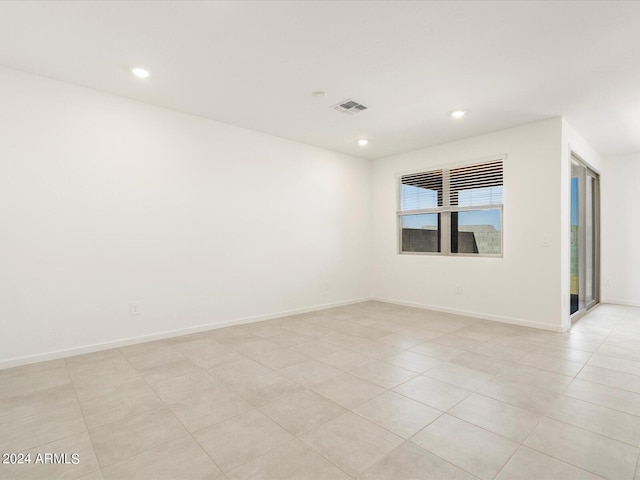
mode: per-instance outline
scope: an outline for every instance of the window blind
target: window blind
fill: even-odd
[[[401,210],[413,210],[443,207],[443,169],[426,172],[416,174],[401,176]]]
[[[503,160],[493,162],[450,169],[450,205],[462,207],[470,206],[501,205],[503,202]]]

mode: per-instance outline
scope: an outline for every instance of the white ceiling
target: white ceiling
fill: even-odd
[[[589,1],[523,2],[405,2],[398,1],[196,2],[175,1],[0,2],[0,64],[337,151],[369,158],[377,158],[562,114],[603,155],[640,151],[640,2]],[[328,108],[349,97],[370,107],[358,116],[343,115]],[[127,69],[133,65],[145,65],[154,73],[148,81],[135,80]],[[459,108],[469,112],[463,120],[453,120],[448,113]],[[319,89],[329,93],[326,98],[315,98],[310,93]],[[362,136],[371,141],[364,149],[355,143]]]

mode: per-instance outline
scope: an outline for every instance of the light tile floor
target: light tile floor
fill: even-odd
[[[604,304],[577,322],[569,332],[560,334],[374,302],[369,302],[217,330],[0,371],[0,452],[31,453],[31,465],[0,465],[0,479],[53,479],[118,480],[141,479],[396,479],[583,479],[640,480],[640,309]],[[34,465],[36,453],[79,453],[78,465]]]

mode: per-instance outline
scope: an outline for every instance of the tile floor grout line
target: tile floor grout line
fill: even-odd
[[[602,478],[606,480],[607,478],[599,474],[572,463],[564,459],[562,459],[547,452],[544,452],[532,446],[523,444],[522,446],[532,450],[538,453],[549,457],[583,471],[595,476]],[[631,478],[627,480],[632,480]]]
[[[532,413],[538,416],[538,420],[535,426],[528,433],[523,442],[521,442],[516,450],[502,466],[496,475],[498,475],[511,460],[517,451],[525,445],[524,444],[538,427],[542,418],[550,419],[559,423],[573,427],[613,441],[622,443],[630,446],[635,449],[639,448],[636,445],[630,444],[601,433],[591,431],[591,430],[573,424],[566,421],[557,419],[550,416],[550,408],[546,408],[542,414],[527,409],[523,409],[521,406],[500,400],[478,392],[483,386],[473,389],[461,387],[457,384],[429,376],[427,373],[436,366],[434,365],[422,372],[415,372],[408,370],[407,371],[413,374],[413,376],[401,383],[390,388],[385,386],[377,385],[384,390],[383,391],[364,401],[358,405],[352,407],[351,409],[347,408],[345,413],[350,412],[370,423],[389,432],[396,436],[398,435],[373,421],[361,416],[353,411],[361,405],[379,397],[379,396],[389,392],[393,392],[415,402],[415,401],[430,408],[434,408],[432,406],[406,396],[394,390],[396,388],[419,377],[420,376],[429,378],[450,385],[459,389],[467,390],[470,393],[448,408],[446,412],[442,413],[422,428],[419,432],[426,428],[432,423],[436,421],[444,415],[451,415],[456,418],[450,411],[458,405],[468,399],[471,395],[476,394],[510,406]],[[407,351],[430,358],[433,358],[440,362],[446,362],[458,365],[451,361],[455,359],[455,356],[447,361],[440,360],[434,357],[429,357],[411,350],[415,345],[405,348],[394,345],[388,345],[378,341],[380,337],[371,338],[359,336],[360,340],[358,343],[346,346],[338,345],[333,345],[340,350],[336,351],[350,352],[370,359],[366,365],[376,362],[380,362],[402,370],[407,370],[385,361],[391,356]],[[594,341],[591,343],[597,343],[598,347],[593,352],[583,351],[589,354],[587,359],[583,364],[576,374],[572,376],[565,375],[572,380],[567,386],[551,390],[535,388],[542,391],[547,391],[553,393],[556,397],[554,404],[563,396],[605,409],[605,411],[617,412],[635,417],[637,415],[623,411],[619,411],[606,405],[601,405],[584,399],[572,397],[570,395],[566,395],[569,386],[575,381],[594,355],[607,355],[599,352],[602,346],[606,344],[606,340],[620,327],[620,322],[623,320],[619,320],[613,328],[608,329],[608,333],[600,343]],[[567,350],[571,350],[571,348],[567,348],[566,346],[552,343],[553,339],[559,337],[550,335],[549,334],[549,339],[546,339],[538,344],[534,350],[530,350],[521,357],[518,360],[514,361],[514,368],[517,365],[523,365],[536,371],[537,372],[565,376],[564,374],[557,371],[549,370],[521,363],[518,362],[527,355],[534,354],[541,348],[547,346],[551,346],[561,348]],[[372,356],[371,353],[365,355],[357,351],[351,349],[356,345],[371,344],[373,347],[376,343],[382,346],[389,346],[400,350],[383,357]],[[275,373],[282,375],[290,381],[297,384],[304,390],[301,391],[308,391],[320,396],[325,399],[335,404],[330,398],[327,398],[313,390],[313,385],[308,386],[295,381],[280,372],[283,368],[288,368],[288,364],[283,367],[275,370],[271,367],[265,365],[224,344],[219,344],[225,348],[229,348],[238,354],[242,359],[247,359],[267,368],[271,372],[268,374]],[[441,332],[438,337],[426,339],[417,345],[421,345],[425,343],[432,343],[450,348],[459,348],[448,345],[445,343],[431,342],[435,339],[450,335],[451,336],[456,336],[456,334],[461,332],[470,325],[476,325],[481,326],[487,323],[480,320],[477,320],[458,327],[452,330],[445,332]],[[460,355],[467,353],[475,353],[492,359],[492,360],[504,362],[511,362],[510,360],[472,351],[479,345],[494,344],[490,341],[496,337],[491,337],[486,340],[478,340],[476,345],[465,345],[465,348],[460,348],[461,351]],[[68,363],[65,360],[65,368],[70,379],[75,395],[77,404],[79,405],[84,422],[85,429],[92,443],[92,447],[95,451],[84,413],[73,378],[71,377]],[[383,315],[376,316],[374,315],[371,321],[363,321],[358,328],[362,327],[364,330],[360,333],[365,334],[367,333],[366,327],[377,328],[383,330],[381,323],[383,322]],[[216,378],[210,370],[199,365],[195,365],[197,372],[203,372],[210,377],[224,385],[226,389],[232,390],[225,382],[220,379]],[[580,380],[595,385],[601,385],[614,390],[636,394],[640,393],[640,392],[629,391],[609,384],[596,382],[589,380],[585,380],[581,378]],[[326,333],[324,335],[313,336],[311,342],[321,342],[325,341],[325,337],[334,333],[350,335],[347,333],[329,328],[325,328],[325,333],[329,330],[333,330],[333,333]],[[166,402],[160,398],[160,400],[176,419],[179,424],[183,426],[185,430],[198,445],[202,450],[202,447],[192,434],[176,416]],[[116,349],[120,354],[138,374],[140,377],[140,371],[132,365],[130,359],[118,348]],[[312,330],[311,326],[317,326],[322,327],[321,322],[312,322],[304,318],[295,320],[299,322],[304,322],[309,325]],[[508,438],[500,434],[478,425],[472,422],[469,422],[469,424],[504,438]],[[294,366],[307,361],[318,361],[325,364],[323,361],[314,356],[315,357],[307,357],[307,360],[299,362],[295,362],[290,366]],[[348,375],[354,375],[355,378],[361,378],[349,371],[329,364],[326,364]],[[155,385],[144,379],[145,385],[153,391],[156,396],[158,396],[157,392],[154,388]],[[292,346],[285,346],[279,345],[278,348],[284,350],[300,353],[293,349],[296,345]],[[635,375],[630,373],[607,368],[608,367],[599,367],[619,374],[630,375]],[[583,468],[561,459],[556,459],[559,461],[577,468],[583,471],[588,471]],[[531,333],[536,333],[528,329],[523,331],[522,337],[525,338]],[[360,316],[356,316],[352,318],[361,318],[364,320],[368,318],[366,311]],[[261,408],[251,404],[251,408],[255,409],[265,415]],[[167,380],[184,376],[194,372],[189,372],[187,373],[168,378]],[[491,382],[498,378],[506,379],[506,377],[500,377],[492,374]],[[558,361],[563,360],[561,361],[571,362],[571,360],[558,356]],[[389,335],[393,335],[405,330],[390,331]],[[401,323],[388,320],[394,324],[394,328],[402,324]],[[640,462],[640,455],[636,459],[636,470]],[[544,452],[540,452],[541,454],[549,456],[551,458],[555,458],[555,457]],[[218,366],[221,366],[232,363],[232,361],[228,362],[224,362]],[[410,440],[400,437],[403,441],[402,445]],[[381,460],[378,460],[364,470],[365,471]],[[511,332],[499,334],[497,335],[511,335]],[[406,328],[418,328],[414,326],[416,322],[413,322],[412,326]],[[101,398],[112,394],[106,394],[95,398]],[[147,452],[148,451],[142,452],[130,458],[132,458]],[[520,328],[514,328],[514,332],[518,332]],[[635,361],[622,358],[622,360],[634,362]],[[620,358],[610,354],[609,356],[619,359]],[[508,440],[517,444],[519,443],[511,439]],[[495,343],[494,345],[505,346],[499,343]],[[362,378],[362,380],[371,383],[369,380]],[[294,438],[297,438],[302,441],[298,436],[294,434]],[[221,476],[226,477],[226,473],[223,472]],[[294,333],[300,333],[295,330],[290,330]],[[278,422],[271,419],[274,423],[279,425]],[[466,420],[460,418],[460,421],[468,422]],[[173,349],[173,345],[170,343],[169,347]],[[470,368],[463,365],[460,366],[463,368]],[[434,453],[424,449],[422,449],[432,454]],[[320,457],[327,459],[320,453]],[[331,420],[326,421],[322,425],[331,421]],[[214,464],[217,465],[213,459],[211,459]],[[447,464],[451,462],[449,462],[443,459]],[[152,411],[160,410],[158,409],[150,410]],[[158,447],[155,446],[148,450]],[[409,316],[407,316],[407,321],[409,320]],[[372,308],[370,311],[375,312]],[[264,337],[260,337],[258,338],[265,339]],[[513,335],[517,337],[521,335]],[[580,362],[572,362],[574,363],[582,363]],[[277,398],[274,402],[278,402]],[[190,359],[186,358],[191,363]],[[182,436],[177,438],[184,438]],[[584,350],[576,349],[580,351]],[[345,408],[340,405],[341,408]],[[174,439],[169,441],[174,441]],[[461,337],[468,338],[463,336]]]
[[[580,371],[575,377],[576,379],[582,371],[588,364],[593,357],[607,340],[619,325],[620,321],[616,325],[609,333],[599,345],[595,352],[592,352],[589,358]],[[605,367],[601,367],[590,365],[593,369],[594,367],[598,368],[602,368],[603,369],[625,374],[629,374],[628,372],[623,372],[611,369]],[[595,383],[603,385],[611,386],[612,385],[602,384],[598,382],[593,382],[591,383]],[[580,318],[577,323],[578,323],[587,316]],[[628,391],[623,389],[619,390]],[[638,392],[631,392],[634,393],[640,393]],[[616,386],[611,388],[617,388]]]
[[[387,455],[384,455],[378,460],[373,463],[360,472],[355,475],[355,476],[350,474],[331,459],[326,457],[312,445],[308,443],[303,439],[297,436],[293,436],[299,441],[312,450],[319,456],[333,465],[349,477],[354,479],[358,476],[365,472],[366,470],[385,457]],[[346,412],[338,417],[337,418],[348,413],[353,413],[349,411],[350,412]]]
[[[174,438],[162,442],[147,449],[141,451],[135,454],[117,461],[108,465],[104,466],[101,465],[101,470],[105,470],[119,465],[125,462],[131,461],[133,459],[148,453],[155,449],[189,436],[188,429],[185,433],[178,436]]]
[[[205,449],[201,443],[196,439],[194,435],[195,431],[191,433],[188,429],[187,431],[188,433],[191,438],[200,450],[204,453],[206,457],[210,459],[211,461],[218,469],[222,474],[222,476],[226,478],[226,473],[209,454]]]
[[[329,419],[321,423],[316,425],[314,429],[306,432],[302,432],[302,434],[310,433],[312,431],[332,421],[345,413],[352,411],[328,398],[325,397],[309,388],[305,388],[302,392],[296,392],[290,395],[285,396],[263,405],[254,408],[258,410],[264,415],[279,426],[292,435],[298,437],[295,433],[290,431],[283,425],[264,411],[261,409],[269,405],[275,404],[275,403],[298,394],[306,392],[309,392],[320,397],[324,400],[331,403],[335,406],[345,411],[335,417]]]
[[[410,444],[419,448],[445,462],[453,466],[457,469],[462,471],[469,475],[470,475],[480,480],[483,480],[479,476],[473,473],[461,466],[455,464],[443,457],[432,451],[427,449],[416,443],[411,440],[415,435],[406,441],[410,443]]]
[[[640,444],[636,445],[623,440],[617,439],[599,432],[594,431],[579,425],[574,424],[569,422],[555,417],[549,416],[549,411],[542,416],[547,419],[570,426],[601,437],[620,443],[630,446],[634,448],[640,448]]]
[[[519,444],[512,454],[509,457],[502,465],[496,473],[496,474],[491,478],[495,480],[514,457],[520,450],[523,446],[523,444]]]
[[[25,448],[23,453],[26,453],[27,450],[31,450],[39,448],[49,444],[69,439],[69,438],[86,433],[89,437],[87,429],[84,431],[76,432],[72,434],[57,438],[53,440],[44,443],[29,447]],[[10,453],[8,452],[3,452],[6,453]],[[93,444],[92,447],[93,449]]]
[[[162,410],[167,410],[175,419],[184,430],[185,433],[176,437],[162,442],[128,457],[122,459],[109,465],[103,466],[99,459],[98,460],[101,470],[104,469],[109,468],[147,453],[157,448],[190,435],[189,431],[186,427],[174,413],[169,406],[147,382],[143,380],[155,394],[163,405],[163,407],[159,407],[139,414],[133,414],[101,426],[95,428],[101,428],[102,426],[111,425],[114,423],[141,415],[145,415],[151,413],[158,412]],[[136,368],[127,359],[127,361],[132,368]],[[127,358],[124,354],[123,357]]]
[[[584,431],[598,435],[600,434],[588,430],[569,423],[560,421],[548,415],[548,409],[544,414],[540,414],[535,427],[528,433],[526,437],[520,445],[519,449],[523,447],[529,448],[541,454],[546,455],[557,460],[594,475],[604,478],[600,475],[593,472],[587,470],[564,459],[559,458],[546,452],[541,451],[532,446],[526,444],[527,441],[538,427],[542,419],[545,418],[560,422],[575,428],[578,428]],[[557,398],[554,402],[554,406],[557,401]],[[603,435],[600,435],[607,438],[610,438]],[[610,439],[613,440],[618,440],[614,439]],[[638,448],[637,446],[634,448]]]
[[[142,412],[136,413],[131,414],[124,417],[121,417],[115,420],[89,428],[88,429],[89,432],[94,431],[103,427],[109,426],[115,423],[133,418],[134,417],[141,415],[157,412],[165,408],[169,408],[165,405],[157,407]]]
[[[162,442],[149,448],[140,451],[140,452],[107,465],[103,465],[99,462],[102,470],[112,467],[119,464],[130,460],[139,456],[147,453],[157,448],[167,444],[185,437],[189,435],[189,431],[185,427],[185,433],[178,436]],[[156,412],[162,410],[162,408],[149,412],[146,412],[140,415]],[[169,408],[165,406],[168,411],[173,414]],[[182,424],[179,425],[183,426]]]
[[[41,411],[34,413],[29,413],[25,415],[20,417],[14,418],[8,421],[0,421],[0,427],[20,421],[23,421],[33,417],[47,413],[53,411],[71,407],[73,405],[67,405],[65,406],[59,407],[46,408]],[[72,383],[64,384],[40,390],[31,394],[23,395],[19,395],[12,397],[7,397],[3,399],[0,399],[0,403],[4,400],[13,399],[19,397],[23,397],[46,392],[50,390],[68,386],[73,390],[74,396],[77,401],[77,395],[75,395],[75,388]]]
[[[540,414],[540,419],[536,425],[527,436],[521,445],[527,448],[529,448],[537,452],[550,457],[579,469],[600,477],[605,478],[596,473],[574,464],[566,460],[558,457],[547,452],[544,452],[535,448],[534,446],[526,445],[526,442],[540,424],[540,420],[544,418],[576,428],[585,432],[600,436],[632,447],[640,450],[639,446],[633,445],[589,430],[584,428],[549,416],[548,411],[543,414]]]
[[[94,457],[96,458],[96,462],[102,475],[102,465],[98,457],[93,439],[88,425],[86,421],[86,417],[79,398],[75,384],[73,378],[69,371],[69,376],[72,384],[77,403],[81,413],[89,442],[90,442]]]
[[[640,419],[640,414],[631,413],[623,410],[591,401],[586,399],[569,395],[565,391],[560,395],[570,399],[586,403],[593,406],[606,409],[618,413],[638,418]],[[634,393],[632,392],[628,392],[624,390],[618,389],[615,387],[608,387],[616,390],[620,390],[621,392]],[[581,381],[588,383],[594,383],[585,380]],[[601,385],[599,384],[594,384],[595,385]]]
[[[637,361],[624,358],[618,357],[617,356],[605,353],[599,353],[597,350],[594,354],[594,355],[598,355],[618,360],[623,362],[627,362],[635,364],[638,364],[638,367],[640,367],[640,361]],[[623,373],[627,373],[633,375],[640,376],[640,374],[636,374],[628,372],[625,372],[618,370],[615,371],[619,371]],[[599,367],[602,368],[609,368],[607,367]],[[595,366],[597,365],[593,365],[591,366]]]
[[[413,434],[410,437],[406,438],[382,425],[379,424],[355,411],[354,410],[368,401],[367,401],[362,404],[349,411],[349,412],[354,414],[378,427],[383,429],[392,434],[400,438],[406,442],[412,438],[418,433],[426,428],[445,414],[446,413],[429,406],[429,408],[439,411],[439,415],[419,429]],[[383,394],[377,395],[379,396]]]
[[[591,353],[588,359],[584,364],[583,366],[575,376],[574,379],[578,378],[580,374],[589,363],[592,359],[593,357],[610,336],[613,331],[616,328],[614,327],[598,346],[598,347],[595,352],[591,352]],[[578,325],[581,319],[577,321]]]
[[[629,390],[616,386],[598,381],[593,380],[589,379],[590,380],[586,380],[583,378],[575,378],[583,381],[587,381],[592,383],[609,387],[624,391],[626,392],[633,393],[640,395],[640,389],[639,391]],[[591,367],[594,368],[599,368],[613,372],[617,374],[629,375],[633,375],[626,373],[604,368],[605,367]]]
[[[328,459],[318,452],[311,446],[295,435],[291,434],[293,438],[291,438],[284,442],[271,448],[267,451],[248,461],[234,468],[228,472],[223,473],[231,473],[238,469],[243,467],[261,458],[270,453],[277,448],[292,442],[296,441],[300,442],[308,448],[310,448],[316,454],[320,456],[320,457],[333,465],[348,476],[354,478],[343,470],[337,465],[329,459]]]

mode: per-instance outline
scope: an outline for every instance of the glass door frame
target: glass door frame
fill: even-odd
[[[578,240],[578,280],[579,285],[578,298],[578,310],[570,315],[572,323],[578,319],[588,311],[600,303],[600,175],[575,153],[571,151],[571,169],[570,182],[573,177],[573,167],[578,166]],[[587,233],[591,235],[591,292],[587,292],[587,280],[586,273],[589,273],[587,267]],[[587,179],[591,179],[591,195],[589,208],[587,208]],[[586,231],[588,211],[591,215],[591,232]],[[584,301],[590,297],[588,303]],[[571,218],[569,222],[571,229]]]

